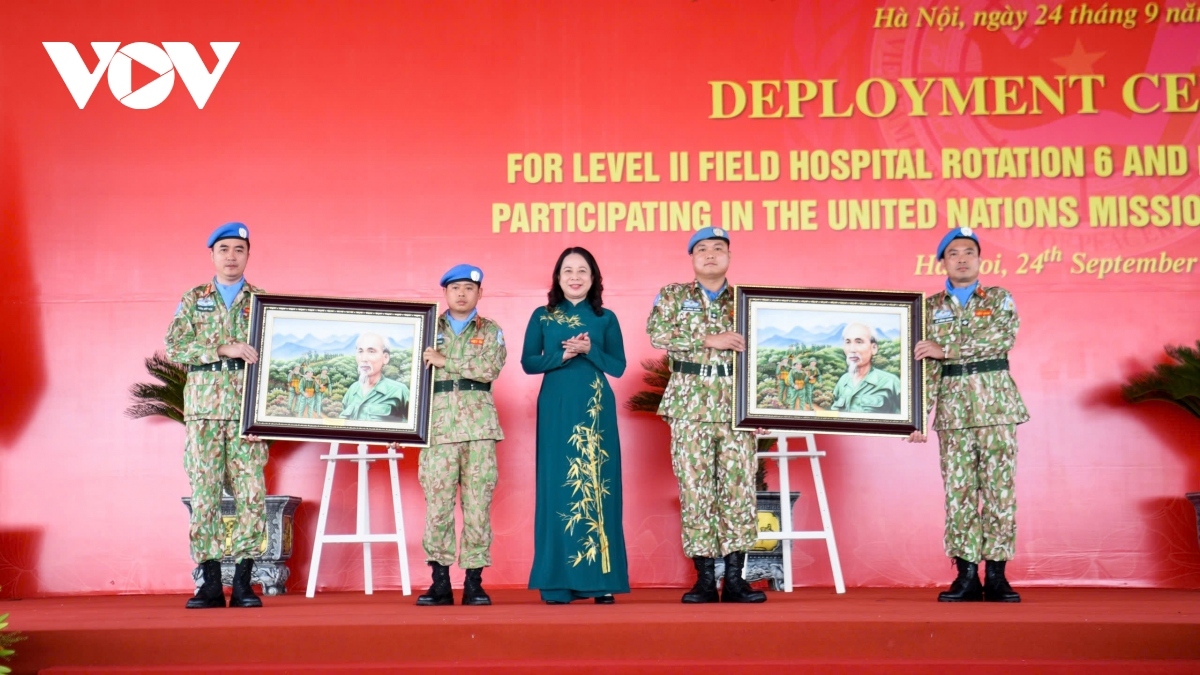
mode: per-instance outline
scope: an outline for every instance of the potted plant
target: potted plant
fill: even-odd
[[[267,495],[266,500],[266,520],[267,546],[261,557],[255,559],[252,583],[261,584],[267,595],[282,595],[291,572],[285,562],[291,557],[294,540],[294,514],[302,500],[297,496]],[[131,419],[159,416],[184,424],[184,388],[188,375],[184,367],[167,359],[163,352],[158,352],[145,360],[146,371],[158,382],[135,383],[129,390],[134,403],[124,412]],[[227,537],[231,536],[237,509],[227,483],[221,501],[222,519],[226,528]],[[222,581],[226,586],[231,583],[236,562],[229,556],[222,558]],[[198,565],[192,573],[197,587],[202,583],[202,574]],[[191,499],[186,497],[181,500],[191,513]],[[227,547],[232,544],[227,538]]]
[[[783,586],[782,542],[778,540],[760,540],[749,552],[743,574],[748,582],[767,580],[773,590],[780,590]],[[629,411],[657,413],[660,403],[671,374],[669,356],[665,355],[657,359],[645,359],[641,363],[644,370],[643,381],[648,388],[636,393],[629,398],[624,407]],[[768,490],[766,478],[766,460],[758,458],[755,478],[758,531],[780,532],[780,492]],[[775,439],[760,438],[756,440],[756,452],[768,452],[776,443]],[[789,501],[793,506],[801,493],[792,490]],[[723,559],[716,561],[718,575],[723,574]]]
[[[1165,353],[1173,362],[1155,366],[1153,370],[1136,375],[1120,390],[1126,400],[1133,403],[1154,400],[1167,401],[1178,405],[1186,410],[1194,417],[1200,419],[1200,341],[1195,348],[1180,346],[1165,346]],[[1197,527],[1200,534],[1200,492],[1186,493],[1187,498],[1197,511]]]
[[[16,652],[10,648],[16,643],[25,639],[25,636],[15,632],[11,632],[7,630],[7,621],[9,613],[0,614],[0,660],[9,661]],[[12,672],[10,668],[0,665],[0,675],[6,675]]]

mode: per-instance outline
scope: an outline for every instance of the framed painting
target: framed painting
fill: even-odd
[[[432,372],[422,361],[423,349],[433,345],[438,307],[436,303],[265,294],[254,295],[251,307],[250,342],[260,355],[257,363],[248,366],[242,408],[242,433],[266,438],[383,444],[393,442],[420,447],[428,446]]]
[[[922,365],[913,358],[914,347],[924,334],[924,305],[922,293],[913,292],[738,286],[735,297],[737,330],[746,340],[746,350],[736,355],[734,417],[736,428],[860,435],[906,436],[925,427],[924,379]]]

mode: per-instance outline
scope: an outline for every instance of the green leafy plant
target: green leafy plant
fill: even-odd
[[[1172,402],[1182,407],[1195,417],[1200,418],[1200,341],[1195,348],[1180,346],[1165,346],[1165,353],[1174,363],[1156,365],[1152,371],[1133,376],[1121,390],[1123,397],[1130,402],[1139,402],[1157,400]]]
[[[644,371],[642,380],[649,388],[636,393],[623,405],[629,411],[656,413],[670,378],[669,356],[665,355],[658,359],[645,359],[640,362]]]
[[[632,395],[624,405],[625,409],[635,412],[657,413],[660,404],[671,374],[669,354],[657,359],[646,359],[640,362],[644,371],[642,379],[647,388]],[[766,481],[766,460],[758,459],[757,464],[755,482],[757,490],[764,491],[768,489]],[[774,439],[760,438],[756,440],[758,452],[766,452],[776,443]]]
[[[187,371],[183,366],[169,360],[161,350],[145,360],[145,366],[148,373],[156,379],[158,383],[136,383],[128,389],[135,403],[125,410],[126,416],[132,419],[160,416],[184,423],[184,389],[187,379]]]
[[[5,613],[0,616],[0,657],[8,662],[15,653],[10,646],[27,638],[19,633],[7,631],[7,622],[9,614]],[[12,672],[10,668],[0,665],[0,675],[6,675]]]

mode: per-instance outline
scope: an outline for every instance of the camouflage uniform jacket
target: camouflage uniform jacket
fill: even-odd
[[[926,387],[930,408],[937,406],[933,429],[939,430],[1022,423],[1028,421],[1029,415],[1009,371],[1004,370],[947,377],[941,376],[941,366],[1005,358],[1014,344],[1020,322],[1010,293],[1002,288],[979,285],[965,307],[944,290],[926,299],[926,338],[940,345],[945,353],[945,359],[941,361],[930,359],[926,361]]]
[[[444,313],[439,317],[437,325],[437,350],[447,357],[445,367],[435,370],[435,381],[467,379],[483,382],[493,382],[500,374],[507,355],[500,326],[493,321],[478,315],[466,325],[460,334],[455,335]],[[456,443],[475,440],[500,440],[504,438],[498,419],[492,392],[472,390],[436,393],[432,394],[431,429],[431,444]]]
[[[702,364],[722,364],[731,369],[736,352],[703,347],[705,336],[735,330],[733,285],[729,283],[716,300],[710,302],[698,281],[684,284],[671,284],[662,288],[647,322],[647,332],[654,348],[667,350],[673,363],[683,361]],[[705,376],[672,372],[658,411],[659,415],[675,419],[684,419],[717,423],[728,423],[732,421],[734,379],[730,376]]]
[[[212,282],[191,289],[184,295],[166,337],[166,356],[172,361],[184,366],[204,364],[222,360],[216,353],[219,346],[233,342],[248,342],[248,327],[252,294],[264,291],[246,282],[228,309]],[[233,371],[200,371],[188,373],[184,394],[185,421],[202,420],[240,420],[245,370]]]

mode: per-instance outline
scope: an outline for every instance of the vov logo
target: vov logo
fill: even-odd
[[[69,42],[42,42],[78,107],[83,110],[107,68],[109,89],[119,102],[132,109],[150,109],[162,103],[172,91],[177,73],[199,109],[203,109],[240,43],[236,42],[209,42],[217,58],[217,66],[209,73],[193,44],[185,42],[163,42],[162,47],[146,42],[129,43],[122,47],[120,42],[92,42],[91,46],[98,59],[95,70],[89,71],[75,46]],[[132,66],[134,61],[158,74],[157,78],[134,91],[132,87]]]

